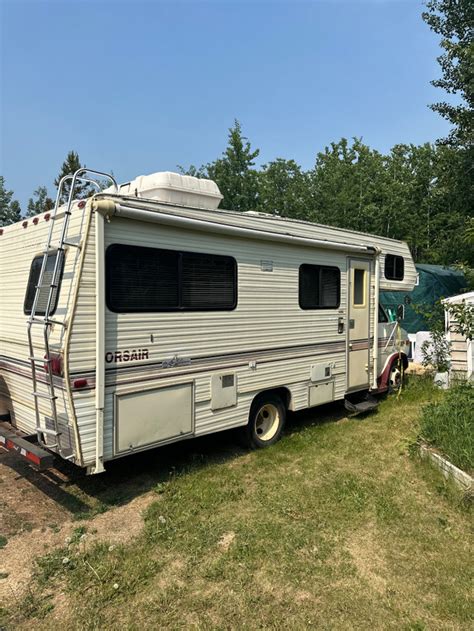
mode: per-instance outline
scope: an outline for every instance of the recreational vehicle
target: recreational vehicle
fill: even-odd
[[[171,173],[155,173],[118,186],[111,176],[84,169],[61,181],[54,210],[0,229],[0,445],[17,451],[39,466],[49,466],[53,453],[93,473],[103,472],[105,462],[161,445],[238,427],[252,448],[271,446],[280,436],[287,413],[343,399],[352,411],[369,409],[376,402],[371,394],[384,392],[399,381],[401,368],[406,364],[406,337],[397,322],[390,322],[379,305],[379,291],[412,291],[417,272],[407,245],[397,240],[254,212],[236,212],[218,209],[222,197],[215,182]],[[73,199],[79,184],[95,185],[102,175],[110,181],[110,187],[84,199]],[[67,203],[60,203],[66,189],[70,191]]]

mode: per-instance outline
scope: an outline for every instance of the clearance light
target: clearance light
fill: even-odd
[[[87,379],[83,378],[81,378],[73,381],[73,387],[77,389],[83,388],[87,387],[88,383]]]

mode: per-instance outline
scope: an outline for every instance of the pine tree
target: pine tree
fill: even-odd
[[[32,198],[29,199],[28,203],[26,216],[30,217],[31,216],[45,212],[52,209],[54,206],[54,202],[48,195],[46,186],[40,186],[33,194],[38,198],[35,200]]]
[[[0,226],[6,226],[20,220],[21,216],[21,210],[19,202],[16,200],[12,200],[13,195],[13,191],[8,191],[5,186],[5,178],[0,175]]]
[[[62,164],[60,172],[54,182],[55,186],[58,187],[62,178],[67,175],[73,175],[78,170],[86,166],[81,164],[78,153],[74,151],[70,151],[67,155],[66,159]],[[90,185],[86,184],[81,184],[78,182],[75,187],[74,198],[84,198],[89,196],[92,192]],[[63,188],[63,192],[60,199],[61,204],[67,203],[70,190],[70,182],[67,182]]]

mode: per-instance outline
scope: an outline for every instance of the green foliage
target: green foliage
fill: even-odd
[[[73,175],[78,170],[84,167],[81,163],[78,153],[74,151],[70,151],[62,165],[59,173],[54,182],[55,186],[58,187],[62,178],[67,175]],[[75,199],[88,197],[93,192],[91,186],[87,184],[81,184],[77,183],[75,187],[74,196]],[[60,203],[62,204],[67,203],[70,190],[70,183],[65,183],[62,194],[60,198]]]
[[[33,193],[36,199],[30,198],[28,203],[26,216],[28,217],[36,215],[45,212],[54,208],[54,202],[48,195],[46,186],[41,186]]]
[[[439,449],[457,466],[466,471],[472,471],[474,467],[474,386],[468,382],[464,382],[457,385],[448,390],[440,402],[430,404],[423,409],[421,422],[420,437]]]
[[[422,361],[422,365],[428,368],[432,368],[441,373],[449,371],[450,363],[450,352],[451,346],[443,331],[437,330],[433,330],[431,333],[431,340],[427,340],[421,345]]]
[[[247,138],[242,135],[240,122],[235,120],[233,127],[229,129],[229,140],[228,145],[222,157],[206,166],[207,176],[217,182],[224,197],[222,204],[224,208],[229,208],[240,211],[254,210],[257,204],[258,190],[258,182],[257,173],[254,168],[255,160],[259,154],[259,149],[253,151]]]
[[[460,303],[449,305],[447,309],[451,315],[450,328],[452,331],[464,336],[471,341],[474,337],[474,305],[467,303],[464,300]]]
[[[372,150],[359,139],[355,138],[351,144],[344,138],[337,143],[333,143],[322,152],[317,154],[315,168],[311,174],[313,183],[315,205],[314,209],[316,220],[321,223],[381,234],[391,234],[390,217],[384,214],[384,158],[379,152]]]
[[[435,33],[441,36],[441,46],[444,51],[438,58],[442,73],[442,78],[432,81],[433,86],[443,89],[448,93],[460,97],[460,102],[455,103],[441,102],[435,103],[430,107],[453,125],[453,129],[447,141],[458,145],[473,148],[474,138],[474,48],[473,28],[474,22],[474,3],[470,0],[429,0],[426,5],[427,9],[422,15],[424,20]]]
[[[5,186],[5,178],[0,175],[0,226],[6,226],[20,220],[21,216],[21,209],[18,201],[12,199],[13,195],[13,191],[8,191]]]
[[[313,205],[311,179],[310,175],[304,172],[294,160],[277,159],[264,165],[258,175],[258,210],[279,216],[300,219],[311,219],[311,209]]]
[[[317,154],[314,168],[305,172],[294,160],[279,158],[256,169],[255,162],[258,152],[243,135],[240,123],[236,121],[229,131],[229,143],[222,157],[206,165],[181,170],[184,174],[215,179],[224,196],[220,207],[233,210],[256,210],[280,216],[308,220],[408,241],[415,261],[445,265],[461,262],[468,268],[474,266],[474,250],[467,237],[474,207],[474,179],[467,149],[426,143],[420,146],[404,144],[395,145],[387,155],[372,149],[357,138],[336,141]]]
[[[221,157],[212,162],[198,168],[192,165],[187,169],[179,167],[182,173],[199,177],[205,177],[215,181],[224,197],[221,203],[223,208],[239,211],[255,210],[258,203],[258,174],[254,168],[255,160],[259,154],[259,149],[253,150],[247,138],[243,136],[240,121],[234,120],[234,126],[229,129],[228,140],[228,145]]]

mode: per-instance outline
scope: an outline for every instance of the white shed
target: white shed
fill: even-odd
[[[451,371],[461,373],[468,378],[474,378],[474,340],[470,340],[459,333],[452,330],[453,325],[456,321],[454,315],[448,311],[449,305],[459,304],[463,302],[474,306],[474,291],[461,294],[444,299],[443,303],[446,307],[445,317],[447,337],[451,344]]]

